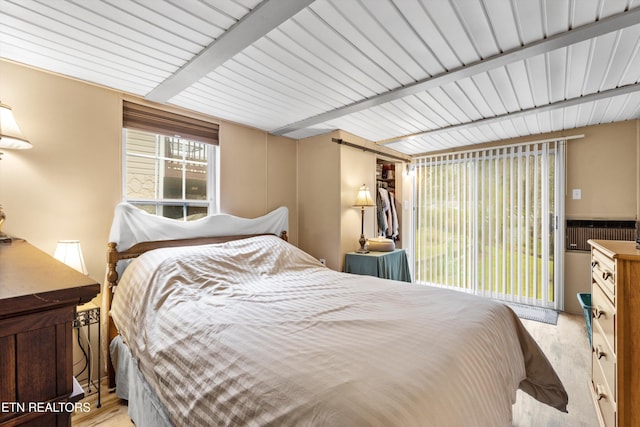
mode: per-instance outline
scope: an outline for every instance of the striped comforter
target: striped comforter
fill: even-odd
[[[566,411],[567,394],[542,352],[510,309],[501,304],[453,291],[331,271],[301,250],[271,235],[220,244],[155,250],[138,257],[126,270],[115,294],[111,315],[144,376],[170,413],[175,426],[207,426],[238,425],[267,426],[510,426],[511,408],[519,387],[543,402]]]

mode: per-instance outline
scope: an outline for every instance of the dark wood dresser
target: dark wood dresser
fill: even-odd
[[[0,426],[70,426],[69,400],[73,390],[72,323],[75,317],[76,306],[89,301],[99,293],[101,287],[95,280],[78,272],[24,241],[15,239],[13,243],[0,243]]]

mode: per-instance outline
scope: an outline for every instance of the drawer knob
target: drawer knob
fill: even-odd
[[[612,278],[612,273],[607,271],[608,272],[603,272],[602,275],[603,279],[606,280],[610,278],[611,276]]]
[[[596,260],[592,261],[591,265],[592,269],[599,265],[598,261],[594,261]]]
[[[604,398],[606,398],[606,395],[603,390],[604,390],[604,388],[601,384],[597,384],[596,386],[596,390],[597,400],[601,400]]]
[[[601,306],[595,306],[593,310],[594,317],[598,319],[599,318],[606,313],[599,307]]]
[[[594,351],[598,359],[602,359],[601,358],[606,356],[606,353],[603,351],[601,346],[599,345],[594,348]]]

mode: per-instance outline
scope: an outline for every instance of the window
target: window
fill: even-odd
[[[564,140],[542,143],[494,148],[484,150],[429,156],[417,159],[416,176],[416,281],[420,283],[445,286],[489,297],[558,309],[562,308],[561,268],[562,256],[564,177],[562,170],[564,162]]]
[[[193,119],[130,103],[125,101],[123,112],[123,196],[124,200],[150,213],[174,219],[193,220],[217,212],[217,125],[208,123],[200,130],[183,126],[186,118],[189,125],[197,121]],[[201,130],[205,135],[198,135]]]

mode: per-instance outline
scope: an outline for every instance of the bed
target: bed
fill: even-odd
[[[282,238],[268,232],[243,234],[241,226],[234,235],[140,243],[121,251],[111,242],[109,252],[109,284],[117,287],[110,307],[111,331],[111,354],[118,396],[128,399],[130,415],[137,426],[184,425],[194,426],[231,425],[276,426],[312,425],[331,426],[511,426],[511,410],[518,388],[558,410],[566,411],[567,393],[551,365],[511,309],[503,304],[455,291],[333,271]],[[123,272],[117,272],[118,261],[133,259]]]

